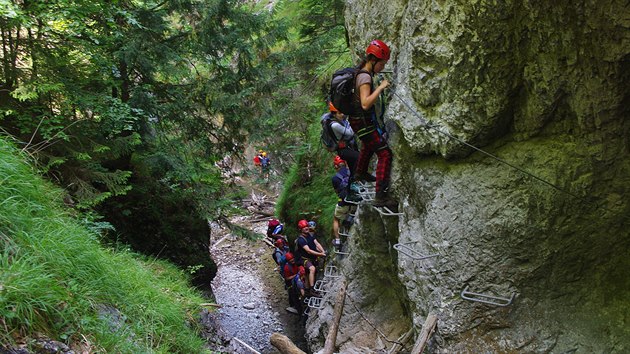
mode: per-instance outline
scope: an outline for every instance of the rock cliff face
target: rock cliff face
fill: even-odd
[[[393,0],[386,2],[348,0],[346,15],[350,41],[358,55],[372,38],[379,38],[392,45],[393,54],[388,66],[393,84],[387,112],[395,158],[393,184],[404,214],[399,218],[381,217],[366,205],[362,206],[349,243],[352,254],[338,264],[349,280],[349,293],[357,306],[347,303],[338,341],[341,352],[363,352],[391,346],[384,337],[394,340],[412,326],[418,333],[429,313],[438,315],[438,330],[430,349],[434,352],[630,352],[630,239],[629,230],[630,148],[630,8],[626,0],[579,1],[415,1]],[[330,305],[307,323],[315,348],[322,340],[332,313]],[[462,299],[461,292],[465,290],[507,299],[515,297],[505,308]],[[417,261],[391,248],[394,243],[404,243],[421,254],[438,256]],[[469,144],[489,154],[472,149]]]

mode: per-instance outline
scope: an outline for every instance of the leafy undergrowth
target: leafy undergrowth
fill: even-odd
[[[200,303],[204,302],[200,294],[190,287],[187,275],[170,264],[138,255],[125,250],[104,248],[98,241],[99,236],[69,214],[61,205],[61,191],[43,181],[6,140],[0,139],[0,328],[0,343],[7,346],[28,345],[34,338],[42,335],[91,352],[139,353],[203,353],[204,341],[198,336],[195,318]]]
[[[331,241],[332,220],[337,198],[331,183],[331,178],[335,173],[332,162],[335,155],[323,148],[319,136],[321,125],[317,122],[310,126],[308,134],[308,140],[295,156],[296,162],[289,171],[284,183],[284,188],[277,202],[276,208],[278,214],[289,231],[288,235],[296,237],[299,233],[297,229],[297,221],[301,219],[314,220],[318,223],[319,234],[327,241]]]

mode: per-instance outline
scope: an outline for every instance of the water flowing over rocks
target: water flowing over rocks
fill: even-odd
[[[626,1],[546,2],[442,1],[426,2],[399,0],[378,4],[364,0],[348,0],[345,16],[352,48],[360,55],[370,39],[379,38],[390,44],[394,52],[388,66],[396,97],[391,95],[387,112],[395,157],[393,186],[404,214],[399,218],[381,217],[363,204],[350,240],[351,255],[341,263],[348,280],[349,293],[358,300],[357,308],[392,340],[412,326],[418,334],[428,314],[438,315],[438,329],[429,347],[432,352],[585,352],[618,353],[630,351],[630,281],[626,274],[630,264],[629,210],[630,166],[628,136],[630,125],[630,25]],[[341,325],[338,347],[366,347],[377,353],[385,341],[352,315],[353,307],[349,306]],[[312,347],[323,346],[328,308],[308,321],[307,329]],[[514,301],[508,306],[496,306],[462,299],[461,292],[465,290]],[[393,244],[405,243],[420,254],[438,256],[418,261],[393,249]],[[475,151],[463,143],[477,146],[503,161]],[[357,331],[373,332],[371,336],[356,336]],[[412,113],[400,99],[415,109]]]

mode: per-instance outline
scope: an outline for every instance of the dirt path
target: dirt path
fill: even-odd
[[[216,301],[223,307],[210,315],[215,327],[219,328],[219,334],[227,344],[211,349],[226,353],[254,353],[248,346],[261,353],[279,353],[268,340],[275,331],[286,335],[305,351],[304,329],[300,322],[300,317],[285,310],[288,305],[287,293],[282,280],[271,257],[272,249],[263,240],[268,221],[262,221],[251,223],[251,219],[261,219],[261,216],[238,216],[229,221],[250,230],[259,235],[258,239],[252,240],[234,235],[228,230],[216,224],[212,225],[211,254],[218,267],[217,274],[211,284]]]

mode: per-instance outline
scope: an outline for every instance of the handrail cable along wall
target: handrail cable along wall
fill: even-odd
[[[477,151],[491,158],[516,170],[549,186],[558,191],[566,194],[578,200],[587,205],[594,207],[596,210],[600,208],[615,214],[616,212],[604,206],[604,204],[597,204],[593,205],[586,197],[580,196],[546,180],[526,170],[495,155],[473,145],[451,134],[439,129],[437,125],[433,125],[425,119],[404,99],[394,91],[391,93],[402,102],[420,121],[422,123],[422,127],[428,130],[433,130],[443,135]],[[625,219],[630,219],[630,216],[626,216],[621,215]],[[592,196],[593,198],[600,199],[596,197]]]

